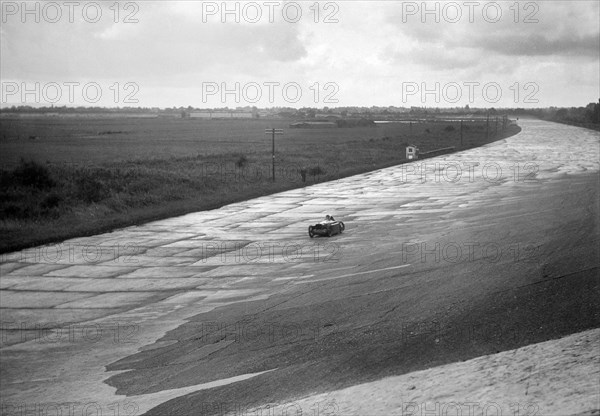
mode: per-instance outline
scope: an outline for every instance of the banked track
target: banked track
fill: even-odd
[[[599,133],[578,128],[534,120],[520,120],[521,134],[475,149],[364,174],[114,232],[5,255],[0,267],[2,327],[1,386],[2,414],[21,414],[24,408],[41,412],[124,414],[286,414],[394,414],[417,414],[428,409],[441,414],[461,405],[462,412],[498,409],[504,414],[584,414],[598,408],[598,205]],[[346,233],[329,239],[309,239],[305,228],[329,212],[346,223]]]

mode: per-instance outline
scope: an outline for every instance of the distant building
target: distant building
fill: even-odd
[[[213,119],[250,119],[255,117],[253,112],[224,111],[223,111],[195,111],[186,113],[188,118]]]
[[[189,112],[191,113],[186,113],[188,118],[204,118],[208,119],[212,118],[212,112]]]
[[[290,124],[289,127],[292,128],[337,128],[337,123],[333,122],[324,121],[320,122],[312,121],[298,121],[300,122],[295,122]]]
[[[315,119],[323,120],[334,121],[343,118],[340,114],[324,113],[319,113],[315,114]]]

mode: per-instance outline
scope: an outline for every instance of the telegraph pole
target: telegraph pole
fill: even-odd
[[[265,134],[271,134],[272,136],[272,181],[275,182],[275,135],[283,135],[283,129],[279,129],[271,128],[269,129],[265,129]]]

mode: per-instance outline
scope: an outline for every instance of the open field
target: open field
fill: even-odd
[[[194,211],[217,208],[226,204],[310,184],[339,178],[405,162],[406,144],[416,144],[422,152],[448,147],[466,149],[511,135],[519,130],[514,124],[503,131],[491,121],[490,133],[486,136],[486,120],[464,122],[462,143],[459,122],[388,123],[356,128],[290,129],[288,120],[193,120],[169,118],[45,117],[5,117],[0,118],[1,137],[0,154],[2,195],[0,209],[2,214],[0,251],[4,252],[19,248],[112,229]],[[272,183],[271,160],[271,137],[264,134],[267,127],[283,128],[286,134],[276,137],[276,182]],[[306,173],[304,182],[301,175],[303,168]]]
[[[87,165],[110,164],[123,161],[173,158],[241,153],[271,156],[271,138],[264,133],[265,128],[283,128],[286,134],[277,137],[276,150],[278,156],[305,153],[309,150],[321,151],[340,146],[377,151],[381,143],[364,144],[371,139],[393,138],[396,145],[406,142],[419,145],[424,152],[438,147],[455,146],[460,147],[459,123],[446,122],[413,124],[412,133],[407,123],[384,123],[372,127],[308,129],[289,129],[290,120],[202,120],[172,118],[48,117],[2,117],[0,121],[1,140],[0,145],[0,163],[5,167],[16,166],[21,158],[54,163],[66,162]],[[464,124],[469,127],[464,132],[464,148],[480,145],[485,137],[485,119]],[[443,129],[451,125],[457,129],[449,132]],[[495,126],[491,123],[492,132]]]

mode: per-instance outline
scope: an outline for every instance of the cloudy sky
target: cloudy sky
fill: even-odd
[[[133,2],[26,2],[2,1],[1,50],[2,105],[22,104],[61,105],[234,107],[243,106],[335,107],[346,106],[514,107],[581,106],[600,98],[599,1],[406,2],[402,1],[258,2],[144,1]]]

